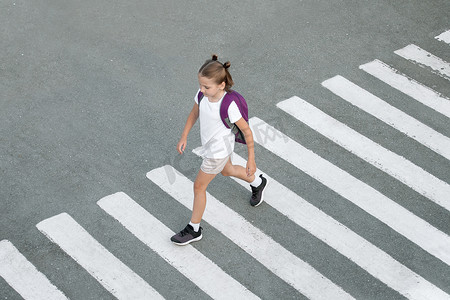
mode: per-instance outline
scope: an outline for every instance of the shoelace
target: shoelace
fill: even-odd
[[[183,229],[180,233],[180,236],[184,236],[188,234],[189,234],[189,232],[188,228]]]

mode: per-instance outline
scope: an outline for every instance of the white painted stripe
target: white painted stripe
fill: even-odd
[[[297,257],[247,221],[241,216],[207,193],[208,205],[203,217],[203,220],[209,223],[278,276],[284,280],[306,296],[312,299],[353,299],[352,297],[318,272],[308,264]],[[193,198],[192,182],[170,166],[165,166],[151,171],[147,173],[147,177],[182,204],[191,210]]]
[[[258,118],[255,117],[250,119],[249,123],[253,133],[255,141],[301,170],[310,176],[314,178],[389,226],[431,254],[448,264],[450,261],[450,254],[448,250],[450,243],[450,237],[385,196],[373,188],[309,150]]]
[[[82,227],[66,213],[63,213],[37,223],[36,227],[50,239],[59,246],[85,269],[114,296],[119,299],[163,299],[161,295],[157,292],[140,277],[114,256],[105,248],[100,244]]]
[[[106,197],[97,202],[100,207],[117,220],[138,238],[162,257],[169,263],[214,299],[260,299],[227,274],[219,267],[200,252],[190,245],[182,247],[174,245],[169,239],[174,233],[162,223],[124,193],[120,192]]]
[[[437,74],[445,78],[450,80],[450,65],[449,63],[417,46],[412,44],[411,44],[403,48],[395,51],[394,53],[406,59],[431,68]]]
[[[265,192],[264,201],[312,234],[323,241],[354,262],[373,276],[401,294],[410,299],[425,300],[448,299],[449,295],[445,294],[444,292],[404,266],[387,254],[348,228],[320,210],[268,175],[258,169],[257,173],[264,173],[266,178],[270,181],[270,185]],[[234,152],[232,158],[232,164],[237,165],[246,166],[246,161]],[[230,177],[250,191],[250,185],[246,182],[234,177]]]
[[[414,190],[446,209],[450,211],[450,185],[427,172],[403,157],[394,153],[355,131],[344,124],[329,116],[309,103],[298,97],[293,97],[277,104],[277,106],[294,117],[339,145],[402,182],[410,187]]]
[[[450,159],[450,139],[408,115],[358,86],[341,76],[336,76],[323,82],[322,85],[340,97],[370,114],[396,129],[400,131],[448,159]]]
[[[438,36],[435,37],[437,40],[442,41],[448,44],[450,44],[450,30],[449,30],[445,32],[444,32]]]
[[[450,100],[439,93],[425,86],[386,64],[378,60],[373,61],[360,66],[359,68],[372,75],[409,96],[425,105],[450,118]]]
[[[0,243],[0,276],[4,278],[7,283],[14,289],[25,299],[47,300],[50,299],[69,299],[49,281],[45,275],[40,272],[16,249],[12,243],[7,240],[2,240]]]

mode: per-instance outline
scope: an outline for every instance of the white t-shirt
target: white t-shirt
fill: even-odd
[[[200,103],[199,109],[200,129],[202,147],[199,154],[203,157],[218,159],[224,158],[230,155],[234,151],[235,138],[234,134],[223,123],[220,116],[220,107],[226,92],[220,101],[216,102],[210,102],[208,98],[204,96]],[[242,116],[236,103],[233,100],[228,109],[229,121],[233,124],[243,117]],[[198,105],[198,91],[194,99]]]

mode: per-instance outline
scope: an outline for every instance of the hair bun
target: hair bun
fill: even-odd
[[[231,64],[230,61],[228,61],[224,63],[223,66],[226,70],[227,69],[229,68]]]
[[[215,61],[219,60],[218,59],[218,56],[215,54],[212,55],[212,60]]]

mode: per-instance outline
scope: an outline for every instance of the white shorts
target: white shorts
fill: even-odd
[[[204,158],[202,164],[200,168],[204,173],[211,174],[219,174],[224,168],[228,161],[231,157],[231,155],[227,157],[220,159],[208,158]]]

